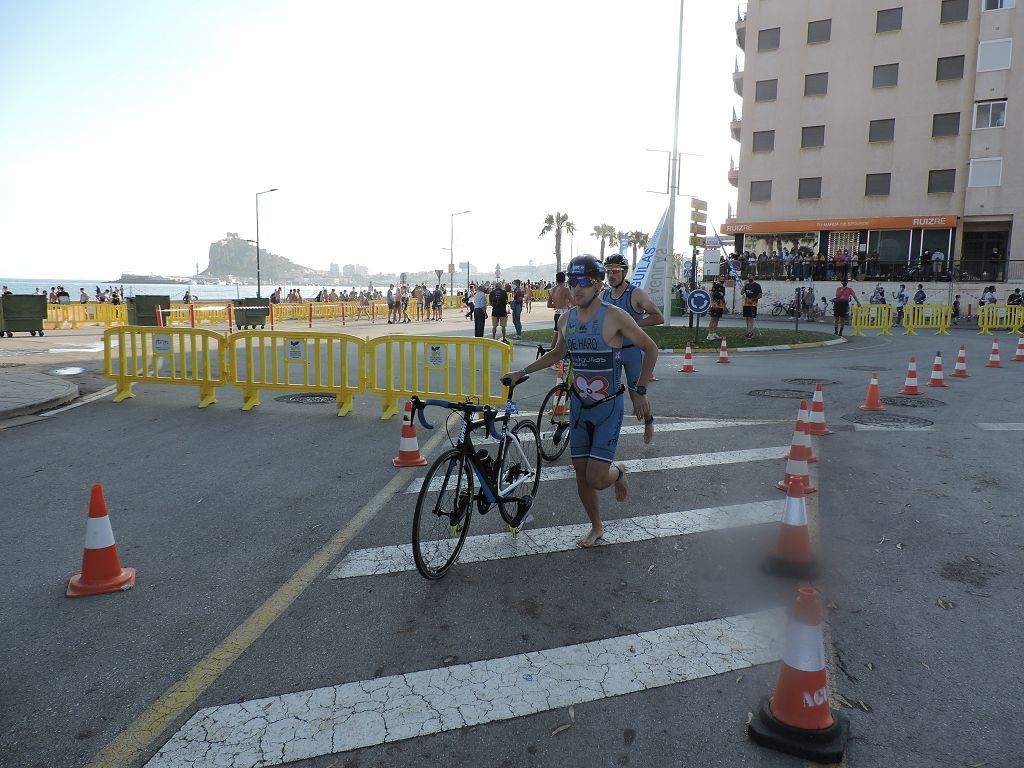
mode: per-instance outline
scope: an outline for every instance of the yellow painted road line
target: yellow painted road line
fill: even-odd
[[[399,472],[328,542],[305,563],[276,591],[187,673],[171,686],[88,763],[86,768],[126,768],[165,733],[169,726],[187,710],[292,604],[341,554],[349,543],[408,482],[408,476]],[[445,435],[443,431],[437,433],[426,442],[421,452],[429,453]]]

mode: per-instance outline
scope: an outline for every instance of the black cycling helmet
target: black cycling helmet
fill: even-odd
[[[606,268],[613,267],[621,268],[628,271],[629,267],[628,261],[625,255],[616,253],[609,256],[605,259],[604,264]]]
[[[576,277],[586,277],[601,280],[605,279],[606,271],[604,265],[598,258],[590,254],[582,254],[573,258],[569,263],[566,273],[569,279]]]

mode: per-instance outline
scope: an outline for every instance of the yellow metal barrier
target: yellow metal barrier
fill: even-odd
[[[979,308],[978,318],[979,334],[991,334],[991,329],[1007,329],[1011,333],[1021,333],[1024,325],[1024,307],[1007,305],[984,305]]]
[[[43,327],[55,330],[69,326],[73,329],[77,329],[83,324],[89,324],[97,322],[94,309],[99,305],[93,305],[77,303],[71,304],[47,304],[47,316]]]
[[[906,328],[903,335],[917,335],[916,330],[920,328],[937,328],[936,335],[949,335],[949,328],[952,318],[952,307],[948,305],[911,305],[906,306],[904,312],[904,323]]]
[[[863,329],[880,329],[880,335],[892,335],[891,330],[893,323],[893,306],[885,304],[871,304],[853,307],[851,324],[854,329],[853,336],[863,336]]]
[[[214,389],[225,379],[226,364],[224,336],[213,331],[195,328],[167,328],[122,326],[104,331],[104,369],[106,378],[116,381],[117,389],[114,402],[136,397],[131,388],[134,382],[149,382],[163,384],[173,384],[199,387],[200,399],[198,407],[204,408],[217,402]]]
[[[454,400],[474,399],[484,405],[503,405],[508,395],[500,383],[501,373],[510,369],[512,364],[512,347],[492,339],[442,336],[383,336],[365,341],[366,356],[364,389],[382,398],[382,420],[397,415],[399,401],[416,395]]]
[[[244,404],[242,410],[247,411],[258,405],[260,389],[294,392],[328,392],[335,395],[339,417],[351,412],[354,396],[363,390],[364,370],[364,340],[344,334],[301,331],[246,330],[231,334],[226,343],[231,384],[243,390]]]
[[[101,323],[108,328],[115,326],[127,324],[127,308],[125,304],[117,305],[106,303],[99,303],[87,305],[93,315],[95,321]]]

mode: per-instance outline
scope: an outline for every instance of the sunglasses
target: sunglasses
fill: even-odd
[[[597,282],[589,277],[573,277],[569,279],[569,284],[570,288],[580,287],[585,288],[591,287]]]

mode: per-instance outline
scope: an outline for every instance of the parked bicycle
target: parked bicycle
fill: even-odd
[[[562,365],[558,380],[545,396],[538,412],[537,423],[540,440],[540,454],[548,462],[557,461],[564,452],[569,442],[569,400],[572,388],[571,359],[567,356]],[[538,345],[537,359],[548,351],[542,345]]]
[[[792,318],[796,317],[800,315],[800,308],[794,300],[787,302],[777,301],[774,302],[770,311],[771,316],[778,317],[786,316]]]
[[[503,410],[474,403],[412,397],[413,411],[425,429],[434,429],[423,415],[427,406],[438,406],[459,414],[460,428],[451,448],[440,455],[429,468],[418,496],[413,520],[412,549],[417,571],[427,579],[439,579],[447,573],[457,560],[466,540],[474,505],[482,516],[495,506],[514,537],[526,522],[540,483],[540,442],[537,428],[531,420],[518,421],[510,428],[510,421],[519,413],[512,396],[515,387],[507,377],[501,381],[509,389],[508,400]],[[497,452],[493,457],[484,448],[476,449],[472,439],[473,432],[482,428],[497,442]],[[523,376],[518,383],[526,381],[530,376]]]

